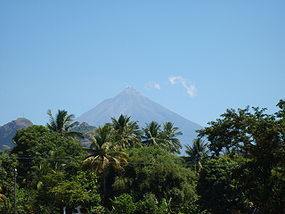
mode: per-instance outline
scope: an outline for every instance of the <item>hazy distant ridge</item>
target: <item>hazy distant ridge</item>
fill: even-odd
[[[91,125],[96,126],[101,125],[107,122],[111,121],[110,117],[117,117],[121,114],[129,115],[134,120],[139,122],[140,126],[143,126],[153,120],[160,123],[168,121],[171,121],[175,123],[175,125],[179,127],[183,133],[181,140],[183,144],[189,144],[195,138],[196,134],[195,130],[200,129],[201,126],[189,120],[166,108],[144,96],[133,88],[127,88],[119,94],[113,98],[107,99],[102,102],[90,110],[78,117],[76,121],[82,122],[86,122]]]

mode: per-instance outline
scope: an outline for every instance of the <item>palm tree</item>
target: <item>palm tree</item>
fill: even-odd
[[[155,146],[161,145],[161,140],[162,142],[161,135],[161,127],[157,122],[153,121],[148,124],[145,125],[147,126],[143,129],[144,135],[142,137],[143,140],[142,143],[148,145],[157,145]]]
[[[179,151],[182,147],[181,146],[180,141],[177,137],[183,134],[180,132],[178,127],[177,126],[176,128],[172,122],[165,122],[163,125],[163,129],[161,135],[166,148],[168,150],[171,152],[175,153],[179,153]]]
[[[71,131],[71,129],[74,125],[73,121],[74,117],[74,115],[72,114],[67,114],[69,113],[65,110],[58,110],[57,115],[56,113],[55,118],[52,114],[51,110],[48,110],[47,114],[48,114],[50,121],[47,125],[47,126],[51,131],[58,132],[58,133],[74,137],[82,137],[82,134],[78,132]]]
[[[90,148],[89,150],[90,154],[84,161],[84,165],[85,165],[103,175],[103,195],[106,196],[106,178],[108,170],[111,168],[118,171],[123,169],[121,167],[127,163],[127,154],[121,150],[121,148],[114,144],[113,138],[112,127],[109,125],[105,125],[102,127],[100,127],[95,130]]]
[[[141,132],[137,123],[138,122],[132,121],[129,119],[131,118],[125,115],[120,115],[118,119],[112,118],[112,126],[114,130],[114,135],[116,143],[124,148],[139,144],[141,136]]]
[[[202,168],[202,163],[201,163],[207,156],[207,144],[205,144],[200,138],[193,140],[193,145],[191,146],[187,145],[186,148],[186,153],[189,157],[191,163],[195,165],[196,171],[199,173]]]
[[[144,135],[142,136],[143,140],[142,143],[146,144],[147,145],[153,145],[158,146],[171,152],[176,152],[178,153],[181,146],[179,139],[176,137],[182,134],[179,130],[178,132],[178,127],[175,127],[173,123],[169,122],[164,123],[161,131],[161,125],[154,121],[150,122],[152,123],[147,124],[145,128],[143,129]]]

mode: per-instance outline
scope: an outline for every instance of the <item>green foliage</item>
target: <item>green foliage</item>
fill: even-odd
[[[37,189],[38,194],[36,199],[38,203],[34,205],[36,211],[43,213],[50,213],[54,210],[61,210],[64,206],[68,209],[72,209],[80,205],[84,210],[90,212],[100,208],[100,202],[101,198],[98,192],[98,188],[97,175],[91,172],[79,171],[75,176],[74,174],[71,178],[68,174],[64,174],[60,171],[56,172],[51,172],[42,178],[42,184]]]
[[[52,169],[55,170],[60,170],[67,171],[71,173],[75,171],[81,167],[81,163],[85,155],[83,148],[80,146],[79,142],[72,138],[66,137],[56,132],[52,132],[45,127],[41,126],[32,126],[28,128],[20,131],[16,135],[14,139],[16,145],[12,151],[13,154],[17,155],[19,162],[18,168],[19,176],[20,180],[24,183],[29,186],[36,186],[40,180],[41,176],[45,174]]]
[[[252,206],[257,208],[260,213],[277,213],[284,208],[285,200],[285,196],[284,194],[285,190],[284,167],[274,167],[269,171],[266,166],[266,169],[259,161],[251,160],[243,164],[240,164],[238,169],[236,171],[234,177],[236,179],[236,183],[243,192]]]
[[[86,172],[82,171],[82,162],[86,156],[86,154],[78,141],[72,138],[50,130],[42,126],[33,126],[26,129],[19,131],[15,137],[15,141],[16,145],[12,152],[17,158],[19,162],[18,167],[18,172],[17,180],[21,187],[30,192],[37,191],[34,199],[36,202],[31,205],[34,210],[43,213],[50,213],[56,210],[61,210],[63,206],[72,208],[76,205],[86,206],[84,207],[90,209],[95,205],[98,206],[100,198],[97,191],[97,178]]]
[[[37,194],[36,190],[33,190],[24,188],[21,188],[17,189],[17,213],[20,214],[33,213],[34,211],[34,204],[37,203],[36,200],[36,194]],[[12,210],[12,206],[11,209],[9,210]],[[12,205],[11,203],[10,207]]]
[[[209,126],[199,131],[199,137],[206,137],[209,142],[209,148],[215,157],[223,154],[235,154],[262,159],[274,158],[275,151],[278,150],[284,141],[282,138],[284,128],[282,123],[281,125],[274,115],[269,115],[265,113],[266,109],[252,108],[252,113],[249,108],[236,110],[230,109],[220,116],[223,118],[210,122]]]
[[[277,106],[281,109],[273,115],[266,114],[265,109],[253,108],[251,112],[249,108],[234,110],[228,110],[223,114],[221,119],[209,123],[210,126],[199,131],[199,136],[208,138],[209,144],[209,148],[214,156],[219,156],[227,153],[230,157],[239,156],[248,158],[250,161],[244,164],[239,163],[239,167],[234,177],[239,188],[245,196],[247,201],[251,204],[252,208],[258,210],[259,213],[278,213],[278,210],[284,210],[285,199],[284,194],[284,188],[285,184],[282,175],[284,178],[284,166],[285,154],[284,150],[285,144],[285,116],[285,107],[284,102],[282,99]]]
[[[142,213],[147,214],[166,214],[170,213],[170,211],[167,203],[165,199],[163,199],[159,202],[154,194],[146,194],[138,203],[137,201],[136,209],[135,213],[138,214]]]
[[[113,208],[112,213],[117,214],[132,214],[134,213],[136,209],[136,205],[134,201],[133,200],[132,196],[128,194],[123,194],[119,196],[114,198],[112,201],[112,206]]]
[[[178,138],[178,136],[182,135],[182,132],[180,132],[178,127],[175,127],[173,123],[171,122],[165,122],[163,125],[163,130],[162,128],[161,136],[164,142],[164,144],[167,150],[173,153],[179,153],[181,148],[182,148],[180,141]]]
[[[254,213],[258,214],[281,213],[285,210],[285,100],[280,100],[278,104],[279,110],[274,114],[266,114],[265,109],[253,108],[240,109],[236,110],[230,109],[218,119],[199,131],[199,136],[186,151],[189,157],[182,157],[176,156],[181,146],[177,137],[182,133],[170,121],[161,125],[153,121],[141,130],[136,122],[131,121],[130,117],[121,115],[118,119],[112,118],[112,122],[96,129],[89,136],[92,141],[90,149],[83,149],[72,131],[73,123],[73,116],[64,111],[59,111],[54,118],[49,111],[50,121],[48,127],[40,126],[33,126],[19,131],[14,139],[16,145],[11,152],[6,151],[0,153],[0,213],[10,214],[14,212],[14,184],[16,184],[17,213],[40,213],[44,214],[62,213],[64,207],[67,213],[71,213],[74,208],[80,206],[83,213],[108,214],[162,214],[171,213],[175,214],[220,213]],[[15,175],[14,168],[19,170]]]
[[[73,123],[74,117],[74,115],[72,114],[67,114],[69,113],[65,110],[58,110],[57,115],[56,113],[55,118],[52,114],[51,110],[48,110],[47,114],[48,114],[50,121],[47,125],[48,129],[55,132],[69,136],[76,137],[82,137],[82,134],[78,132],[72,131],[72,129],[76,124],[77,123]]]
[[[120,115],[118,119],[112,118],[112,125],[114,137],[114,142],[118,145],[124,148],[125,148],[137,145],[140,143],[141,136],[141,132],[140,130],[137,122],[131,121],[131,118],[125,115]]]
[[[14,193],[14,170],[17,166],[18,163],[16,158],[14,155],[10,155],[7,150],[3,152],[0,152],[0,213],[9,213],[9,211],[12,206],[13,202],[12,197]]]
[[[57,201],[61,207],[65,206],[73,208],[78,206],[80,205],[85,207],[86,208],[91,208],[91,203],[94,207],[94,205],[99,205],[100,200],[100,196],[97,192],[97,184],[96,179],[97,181],[96,175],[93,173],[85,173],[81,172],[81,173],[70,180],[66,179],[57,184],[49,190],[49,193],[53,196],[55,201]]]
[[[198,193],[200,197],[199,201],[200,205],[212,213],[229,213],[234,210],[243,210],[248,207],[246,207],[246,198],[244,194],[241,190],[236,184],[236,182],[233,176],[236,169],[238,169],[239,165],[244,163],[248,160],[240,158],[233,159],[228,157],[222,157],[210,160],[205,163],[203,168],[200,173],[200,175],[197,186]]]
[[[121,147],[116,145],[113,140],[112,136],[112,130],[111,126],[107,125],[100,127],[95,131],[89,151],[90,155],[85,159],[84,164],[97,171],[101,173],[108,169],[111,165],[114,169],[121,169],[121,165],[126,163],[127,161],[127,156],[121,149]]]
[[[115,172],[121,172],[122,168],[127,162],[127,154],[123,151],[121,146],[114,142],[113,133],[113,128],[108,124],[95,130],[92,140],[92,142],[89,150],[89,154],[83,163],[86,169],[90,169],[100,174],[101,179],[100,180],[100,189],[104,204],[106,205],[109,201],[109,196],[112,191],[111,185],[109,180],[110,180]]]
[[[180,159],[174,155],[160,148],[149,146],[151,147],[134,148],[129,151],[129,165],[126,166],[124,176],[117,177],[113,187],[118,192],[125,192],[131,194],[137,200],[142,199],[147,193],[153,193],[160,202],[162,199],[171,200],[169,205],[173,211],[181,210],[191,208],[191,205],[195,204],[197,197],[195,190],[195,184],[196,180],[195,173],[182,166]]]
[[[128,194],[122,194],[114,199],[112,202],[112,206],[113,208],[112,213],[117,214],[166,214],[170,212],[168,205],[165,199],[164,199],[160,202],[159,202],[154,194],[149,194],[145,195],[142,199],[137,202],[134,202],[134,200],[132,196]]]

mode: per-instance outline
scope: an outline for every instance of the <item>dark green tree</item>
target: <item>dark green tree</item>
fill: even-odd
[[[143,199],[146,194],[153,193],[158,201],[167,200],[170,209],[169,213],[179,213],[177,212],[193,213],[196,208],[195,203],[197,199],[197,195],[195,190],[196,176],[191,170],[184,167],[180,159],[176,156],[161,148],[152,146],[147,146],[149,147],[134,148],[129,151],[129,163],[125,168],[124,174],[116,177],[116,180],[113,186],[117,194],[127,193],[133,196],[135,201],[136,202]]]
[[[132,196],[128,194],[123,194],[119,196],[114,198],[112,201],[112,213],[115,214],[134,214],[134,213],[136,209],[136,203],[134,201]]]
[[[31,126],[31,127],[18,131],[14,139],[15,143],[15,146],[12,151],[12,154],[16,155],[19,163],[17,167],[18,169],[17,181],[19,185],[19,188],[23,190],[21,194],[25,195],[29,192],[36,192],[34,195],[30,194],[34,198],[30,198],[27,202],[27,205],[30,200],[30,210],[32,206],[34,212],[46,213],[50,213],[57,208],[61,211],[61,207],[57,207],[58,201],[51,197],[49,190],[54,187],[67,178],[75,176],[81,169],[82,162],[86,154],[85,152],[76,139],[51,131],[47,127],[41,126]],[[47,182],[46,176],[50,175],[55,178],[54,182]],[[59,177],[54,175],[62,175]],[[25,211],[27,214],[28,210]]]
[[[242,190],[242,188],[239,188],[237,184],[234,176],[234,172],[238,169],[239,165],[245,163],[247,159],[238,158],[234,159],[227,157],[219,157],[205,162],[204,166],[201,171],[199,177],[197,188],[198,193],[200,197],[199,202],[202,207],[211,213],[215,214],[224,213],[232,213],[236,212],[249,213],[250,209],[250,205],[245,194]]]
[[[247,200],[251,202],[253,207],[261,213],[275,213],[279,210],[284,210],[285,200],[282,191],[284,192],[284,181],[275,178],[276,174],[278,178],[284,173],[284,132],[285,128],[284,117],[284,101],[281,100],[278,104],[280,110],[275,114],[267,114],[266,109],[252,108],[251,112],[249,108],[234,110],[228,110],[223,114],[221,119],[209,123],[209,126],[199,131],[199,136],[207,139],[209,143],[209,149],[215,157],[226,154],[232,157],[238,155],[250,159],[249,162],[241,166],[236,176],[240,188],[244,189],[244,193],[246,194]]]
[[[0,152],[0,213],[12,213],[13,209],[13,205],[14,199],[13,201],[14,191],[14,170],[17,166],[17,161],[15,156],[14,155],[10,155],[8,151],[4,151]]]

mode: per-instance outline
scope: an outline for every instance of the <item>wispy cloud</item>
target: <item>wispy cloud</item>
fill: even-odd
[[[169,82],[173,85],[176,84],[180,84],[186,89],[186,93],[191,97],[193,97],[197,95],[197,90],[194,84],[189,83],[189,81],[181,76],[171,76],[168,78]]]
[[[160,90],[161,88],[160,84],[156,82],[148,82],[145,86],[146,88]]]

